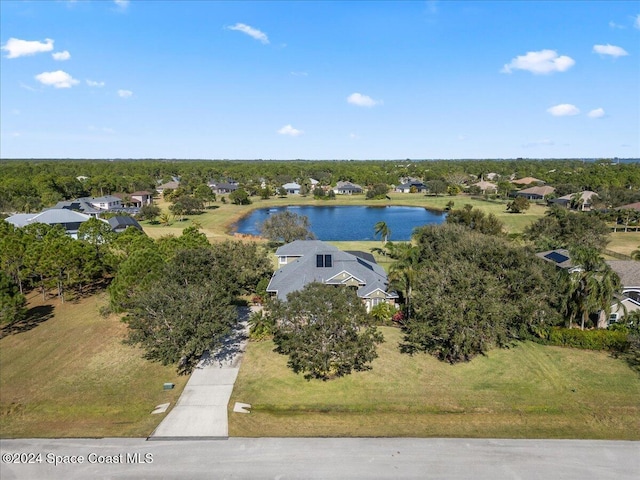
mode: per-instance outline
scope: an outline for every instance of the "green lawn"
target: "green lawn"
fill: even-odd
[[[363,436],[553,438],[640,439],[640,377],[622,361],[612,358],[606,353],[549,347],[527,342],[506,350],[495,350],[468,363],[451,366],[424,354],[412,356],[400,354],[398,350],[401,333],[397,328],[382,328],[386,341],[379,348],[380,357],[373,362],[373,370],[326,382],[316,381],[308,382],[286,368],[286,357],[273,353],[273,342],[249,343],[229,406],[238,401],[252,404],[251,415],[230,412],[230,435],[235,436]]]
[[[149,415],[156,405],[168,402],[174,405],[189,377],[176,375],[174,367],[167,367],[141,359],[141,350],[122,344],[127,327],[114,315],[104,319],[98,313],[98,307],[105,302],[96,296],[73,303],[60,304],[56,298],[44,303],[36,296],[31,298],[31,305],[38,307],[42,322],[25,331],[10,334],[7,328],[1,331],[3,337],[0,341],[0,437],[63,437],[148,436],[166,414]],[[163,391],[163,382],[171,382],[177,384],[174,390]]]
[[[610,234],[610,242],[607,246],[607,249],[626,255],[630,255],[635,250],[640,249],[640,232],[615,232]]]

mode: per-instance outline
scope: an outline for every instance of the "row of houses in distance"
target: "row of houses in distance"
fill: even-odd
[[[95,197],[84,197],[72,200],[59,202],[52,207],[37,213],[19,213],[7,217],[6,221],[19,228],[32,224],[41,223],[53,226],[60,225],[64,228],[67,234],[73,238],[77,238],[78,230],[82,224],[90,219],[95,218],[109,225],[114,232],[120,233],[130,226],[142,230],[142,226],[131,216],[139,213],[141,206],[152,204],[153,194],[147,191],[139,191],[128,194],[118,194]],[[101,218],[106,212],[110,214],[108,218]]]

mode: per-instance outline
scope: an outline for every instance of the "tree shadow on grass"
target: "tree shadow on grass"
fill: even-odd
[[[6,336],[26,332],[32,329],[53,317],[54,307],[53,305],[48,304],[30,308],[27,312],[26,317],[22,320],[12,322],[0,329],[0,340]]]

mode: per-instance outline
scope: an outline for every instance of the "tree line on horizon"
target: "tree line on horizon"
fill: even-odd
[[[640,170],[638,163],[616,163],[611,160],[588,162],[577,160],[441,160],[419,161],[412,160],[378,161],[233,161],[226,160],[202,161],[148,160],[113,161],[99,160],[0,160],[0,212],[34,212],[53,205],[57,202],[85,196],[99,196],[116,193],[130,193],[142,190],[154,191],[159,184],[179,178],[181,189],[192,195],[196,189],[210,181],[225,182],[231,180],[237,181],[249,195],[258,195],[265,182],[274,194],[279,186],[295,181],[304,185],[311,177],[324,186],[334,185],[339,181],[349,181],[368,187],[376,185],[398,185],[402,179],[417,178],[425,182],[443,182],[448,185],[460,187],[486,177],[491,173],[499,174],[502,181],[531,176],[553,185],[558,189],[558,195],[586,190],[596,191],[612,207],[640,200]]]

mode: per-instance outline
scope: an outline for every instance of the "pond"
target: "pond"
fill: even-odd
[[[386,206],[379,207],[359,206],[289,206],[283,207],[257,209],[234,225],[234,229],[240,234],[260,235],[260,226],[270,215],[287,210],[308,217],[311,224],[311,229],[318,240],[333,241],[362,241],[380,239],[374,236],[374,224],[384,220],[391,232],[389,239],[395,241],[405,241],[410,239],[413,228],[429,224],[439,224],[445,221],[445,213],[433,211],[420,207]]]

